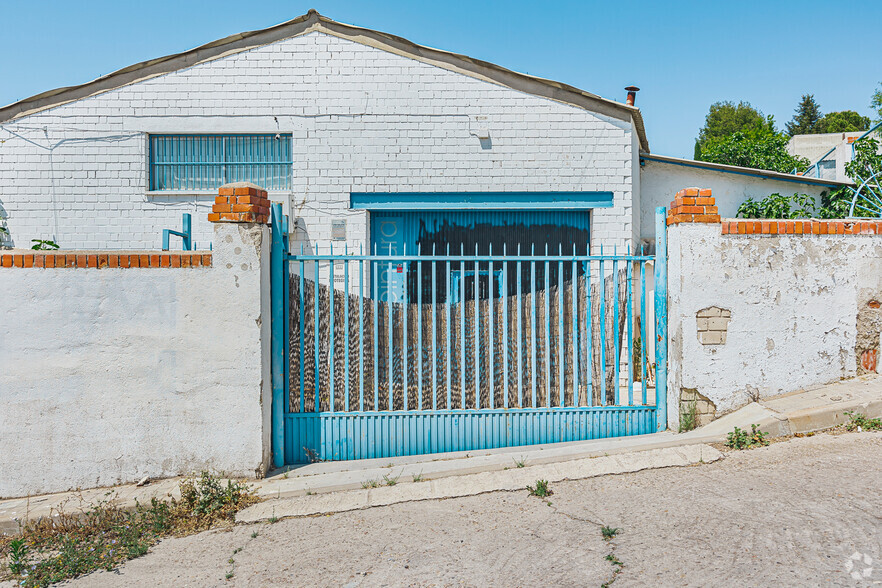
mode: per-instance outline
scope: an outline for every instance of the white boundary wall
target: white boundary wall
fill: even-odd
[[[882,235],[721,235],[721,224],[682,224],[668,226],[669,318],[669,424],[676,430],[678,423],[678,400],[682,388],[695,389],[716,404],[718,415],[749,402],[752,395],[767,397],[862,374],[857,348],[879,348],[879,330],[882,325],[882,313],[872,301],[882,301]],[[725,345],[704,345],[699,342],[696,313],[711,306],[731,310]]]
[[[269,409],[268,294],[268,228],[260,225],[215,224],[213,267],[183,268],[0,268],[0,421],[0,498],[130,482],[143,478],[181,475],[207,468],[240,476],[261,475],[269,462]]]

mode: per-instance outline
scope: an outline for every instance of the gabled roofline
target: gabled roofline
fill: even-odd
[[[795,183],[815,185],[832,188],[853,187],[855,183],[815,178],[772,171],[693,160],[658,155],[645,152],[640,152],[640,160],[646,160],[675,165],[704,169],[712,171],[757,177]]]
[[[632,106],[604,98],[563,83],[516,72],[497,65],[463,55],[422,46],[400,37],[335,21],[310,10],[307,14],[281,24],[260,30],[240,33],[202,45],[191,50],[146,61],[126,67],[86,83],[47,91],[0,108],[0,123],[134,83],[295,36],[318,31],[390,52],[516,90],[546,98],[626,121],[633,121],[643,152],[649,152],[649,146],[640,110]]]

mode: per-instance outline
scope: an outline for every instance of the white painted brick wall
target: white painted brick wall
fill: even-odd
[[[633,237],[632,189],[634,146],[631,124],[462,75],[322,33],[311,33],[167,74],[0,125],[0,201],[16,246],[29,247],[31,239],[54,237],[63,248],[154,249],[160,246],[162,228],[179,228],[183,211],[193,213],[196,246],[207,248],[212,234],[206,216],[213,200],[211,195],[148,195],[147,142],[148,132],[290,132],[293,136],[293,183],[291,193],[270,193],[271,198],[290,203],[292,214],[301,218],[294,246],[327,248],[332,218],[346,218],[348,245],[356,248],[367,239],[367,213],[347,210],[351,191],[613,191],[615,207],[596,211],[592,223],[592,246],[622,246]],[[483,150],[474,132],[479,126],[489,128],[493,147]]]

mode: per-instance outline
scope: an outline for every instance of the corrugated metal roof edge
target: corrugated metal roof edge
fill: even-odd
[[[640,158],[674,165],[699,168],[714,171],[759,177],[783,181],[824,186],[835,188],[854,186],[854,183],[823,179],[751,168],[678,158],[641,152]]]
[[[70,102],[204,62],[310,32],[319,31],[385,50],[527,93],[544,97],[623,120],[631,120],[638,134],[641,149],[649,153],[649,146],[641,113],[638,108],[604,98],[563,83],[516,72],[495,64],[463,55],[423,46],[394,35],[338,22],[320,15],[311,9],[307,14],[268,28],[235,34],[197,47],[187,51],[134,64],[80,85],[54,89],[24,99],[0,108],[0,122],[5,122]]]

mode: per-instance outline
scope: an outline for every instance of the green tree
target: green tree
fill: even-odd
[[[808,134],[817,133],[816,127],[821,117],[820,108],[812,94],[804,94],[796,109],[793,119],[785,125],[787,134],[791,136],[802,134]]]
[[[861,115],[855,111],[848,110],[844,111],[834,112],[825,115],[819,120],[815,128],[815,133],[830,133],[845,132],[864,131],[870,128],[871,124],[870,118]]]
[[[757,127],[773,125],[771,117],[767,119],[762,113],[747,102],[742,101],[737,104],[730,101],[725,101],[712,104],[706,117],[704,126],[699,132],[695,151],[699,154],[704,144],[710,140],[729,136],[736,132],[743,131]]]
[[[736,132],[728,136],[714,138],[707,141],[701,148],[700,160],[716,163],[789,173],[796,169],[803,169],[811,163],[805,158],[789,154],[786,148],[789,140],[787,135],[778,132],[766,125]]]

